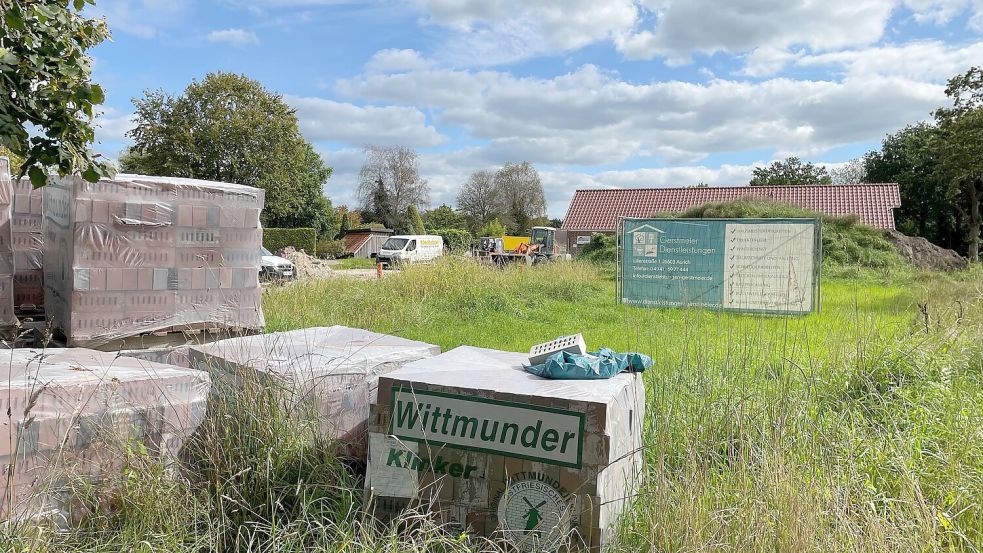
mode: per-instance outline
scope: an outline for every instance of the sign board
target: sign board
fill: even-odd
[[[389,434],[401,439],[455,448],[503,455],[563,466],[580,468],[582,459],[585,415],[581,413],[527,404],[440,392],[393,387],[391,400],[392,412]]]
[[[782,314],[807,314],[818,305],[818,271],[821,252],[821,227],[816,219],[623,219],[620,227],[619,290],[621,302],[629,305],[649,307],[699,307],[731,311]]]

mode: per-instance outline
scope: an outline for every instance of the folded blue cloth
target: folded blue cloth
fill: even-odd
[[[616,353],[607,347],[600,350],[582,355],[562,351],[550,356],[544,364],[524,366],[527,372],[544,378],[577,380],[584,379],[608,379],[625,370],[636,372],[642,372],[652,366],[652,360],[649,356],[639,353]]]

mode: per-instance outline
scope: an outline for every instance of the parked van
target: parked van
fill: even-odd
[[[443,255],[444,244],[441,236],[433,235],[393,235],[380,248],[377,259],[386,269],[409,263],[430,262]]]

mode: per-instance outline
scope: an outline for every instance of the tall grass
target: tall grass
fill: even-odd
[[[269,289],[263,305],[272,331],[334,323],[357,326],[435,343],[446,349],[465,344],[519,351],[557,335],[583,331],[589,346],[648,352],[656,363],[646,374],[645,483],[619,527],[612,551],[980,551],[983,537],[983,271],[954,274],[859,272],[823,282],[823,312],[803,317],[763,317],[690,310],[635,309],[615,303],[613,280],[595,265],[574,263],[495,270],[453,258],[431,266],[411,268],[378,281],[333,279]],[[208,420],[188,446],[183,469],[178,474],[137,453],[130,453],[130,471],[102,486],[83,525],[64,534],[30,524],[11,528],[0,539],[0,550],[63,551],[474,551],[495,549],[490,542],[444,532],[427,513],[411,513],[390,525],[377,524],[364,513],[359,482],[334,458],[332,445],[318,437],[316,416],[296,409],[267,387],[256,384],[222,391],[211,402]]]

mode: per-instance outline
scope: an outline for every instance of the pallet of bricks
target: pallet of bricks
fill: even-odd
[[[12,212],[11,224],[14,255],[14,301],[16,313],[22,318],[27,317],[39,318],[43,316],[44,291],[43,286],[42,253],[42,227],[43,212],[42,205],[43,189],[33,187],[28,178],[13,179]]]
[[[205,417],[210,381],[207,373],[80,348],[36,350],[18,347],[5,353],[5,361],[0,368],[0,377],[7,385],[0,397],[0,411],[3,422],[0,432],[0,521],[44,518],[62,525],[75,521],[91,506],[91,487],[96,484],[108,486],[119,482],[130,451],[143,451],[168,465],[177,460],[186,442]]]
[[[14,266],[15,258],[12,229],[12,213],[13,191],[9,160],[5,157],[0,157],[0,338],[10,343],[16,337],[18,330],[18,320],[15,315],[14,302]]]
[[[199,180],[122,174],[90,184],[79,177],[52,178],[44,190],[44,217],[43,226],[45,310],[51,323],[69,346],[113,348],[128,339],[154,333],[261,329],[264,324],[258,275],[262,236],[260,216],[264,201],[264,191],[252,187]]]
[[[638,491],[643,460],[641,440],[645,398],[641,374],[623,373],[606,380],[549,380],[525,372],[526,355],[464,346],[440,355],[411,363],[380,378],[377,397],[370,408],[366,501],[377,519],[392,520],[409,508],[437,514],[441,521],[465,531],[504,541],[519,551],[599,551],[610,542],[620,515]]]

